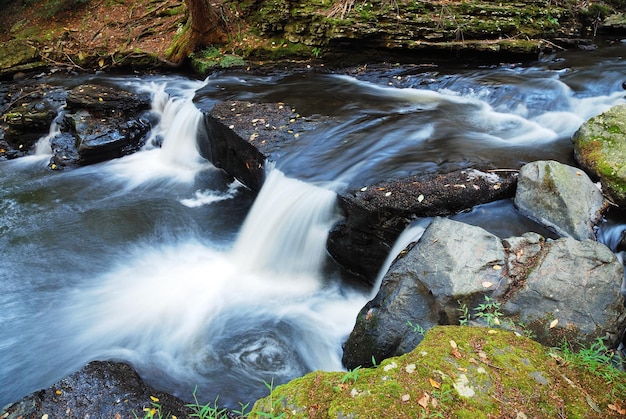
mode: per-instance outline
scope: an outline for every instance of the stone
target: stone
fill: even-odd
[[[551,229],[561,236],[571,237],[579,240],[590,239],[595,239],[594,225],[601,220],[601,213],[606,207],[602,193],[582,170],[553,161],[536,161],[525,165],[521,168],[514,203],[521,213]]]
[[[4,419],[31,418],[41,418],[47,416],[51,418],[117,418],[145,417],[144,408],[152,408],[154,400],[158,400],[163,417],[174,415],[181,418],[189,416],[190,412],[183,401],[171,395],[156,390],[144,383],[140,376],[126,363],[93,361],[83,368],[45,389],[37,391],[0,410],[0,416]]]
[[[500,282],[505,255],[500,239],[481,228],[443,218],[436,218],[430,223],[417,243],[398,257],[384,277],[378,294],[358,314],[355,327],[344,345],[343,363],[348,368],[372,365],[372,357],[377,360],[408,352],[418,344],[422,337],[419,333],[411,332],[408,322],[427,329],[437,324],[458,324],[459,301],[471,305],[496,288]]]
[[[608,198],[621,207],[626,206],[626,104],[613,106],[607,111],[585,122],[572,137],[574,148],[574,155],[579,165],[593,177],[600,181],[604,193]]]
[[[389,251],[400,234],[411,221],[417,218],[455,214],[481,204],[514,196],[517,177],[516,172],[483,171],[475,169],[466,169],[443,174],[434,174],[409,177],[382,182],[339,194],[339,204],[345,215],[345,220],[335,225],[329,234],[328,249],[331,255],[344,266],[363,277],[365,282],[373,283]]]
[[[522,323],[535,334],[538,341],[548,346],[559,346],[564,340],[588,346],[600,337],[609,348],[615,346],[619,342],[621,332],[626,326],[626,312],[624,306],[624,299],[620,292],[623,276],[623,266],[614,254],[603,244],[590,240],[578,241],[571,238],[563,238],[553,241],[539,242],[541,250],[537,251],[537,243],[531,243],[531,251],[519,251],[530,247],[515,246],[516,254],[523,253],[529,257],[524,276],[518,277],[505,293],[502,309],[505,316]]]

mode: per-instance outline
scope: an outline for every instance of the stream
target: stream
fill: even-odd
[[[623,85],[626,80],[626,43],[589,52],[570,52],[544,58],[530,66],[506,65],[477,68],[449,68],[402,65],[363,69],[344,75],[313,72],[259,74],[235,70],[216,73],[201,81],[178,75],[108,75],[46,76],[46,83],[72,87],[82,83],[103,83],[153,95],[153,110],[159,121],[150,134],[163,140],[159,149],[149,141],[142,151],[119,159],[61,172],[51,172],[46,168],[50,155],[44,139],[34,155],[0,162],[0,407],[48,386],[93,360],[128,361],[150,385],[189,401],[196,386],[199,399],[234,408],[268,394],[266,383],[277,385],[314,370],[341,370],[341,346],[354,324],[357,312],[376,291],[343,280],[340,270],[326,254],[325,241],[330,227],[341,218],[335,192],[394,177],[480,166],[516,169],[528,161],[551,159],[573,165],[571,136],[584,121],[626,100]],[[195,144],[201,111],[218,102],[231,100],[274,101],[292,105],[301,116],[321,123],[284,147],[283,158],[267,169],[267,181],[257,196],[199,156]],[[484,205],[454,217],[506,237],[538,228],[516,212],[509,200]],[[616,214],[602,228],[600,239],[614,249],[626,223]],[[407,237],[411,238],[425,228],[424,220]]]

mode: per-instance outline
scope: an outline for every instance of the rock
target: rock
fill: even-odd
[[[348,369],[372,365],[372,358],[379,360],[411,351],[421,340],[421,334],[412,332],[408,322],[427,329],[437,324],[457,324],[459,301],[471,305],[482,298],[485,292],[494,290],[500,280],[505,254],[500,239],[481,228],[443,218],[436,218],[431,223],[417,243],[409,250],[398,257],[384,277],[379,293],[360,312],[353,330],[344,346],[343,363]]]
[[[584,123],[573,136],[574,154],[578,164],[592,176],[600,180],[604,192],[613,202],[622,207],[626,206],[626,104],[616,106]]]
[[[410,351],[422,338],[411,330],[411,323],[427,329],[437,324],[444,325],[475,321],[492,326],[497,323],[505,327],[518,328],[520,321],[525,327],[524,332],[532,332],[540,343],[556,347],[565,340],[586,346],[600,338],[610,347],[615,347],[626,324],[624,299],[620,292],[623,275],[623,265],[606,246],[592,240],[578,241],[568,237],[549,242],[536,233],[528,233],[520,237],[512,237],[502,241],[481,228],[446,219],[438,218],[433,220],[417,243],[409,247],[397,258],[383,278],[379,292],[358,314],[355,326],[344,346],[343,363],[348,368],[372,365],[372,356],[377,361]]]
[[[0,44],[0,78],[5,77],[18,72],[28,70],[34,67],[42,66],[42,63],[38,62],[39,55],[37,49],[26,40],[22,39],[13,39]]]
[[[218,103],[210,111],[205,113],[206,135],[200,136],[198,144],[201,155],[209,160],[217,167],[221,168],[254,191],[259,191],[264,179],[264,168],[266,160],[277,162],[283,154],[282,149],[290,143],[296,141],[300,134],[314,126],[299,115],[290,106],[280,103],[256,103],[240,101]]]
[[[443,174],[435,174],[405,178],[384,182],[341,194],[339,198],[339,204],[345,215],[345,221],[339,223],[331,230],[328,240],[328,251],[341,264],[361,276],[370,284],[374,281],[391,247],[404,228],[415,218],[454,214],[471,208],[476,205],[510,197],[514,194],[517,172],[486,172],[473,169],[469,169]]]
[[[138,150],[145,140],[145,136],[150,131],[150,126],[145,119],[136,119],[120,115],[108,116],[104,118],[97,118],[88,111],[83,110],[75,113],[66,115],[66,119],[70,127],[70,132],[76,136],[76,149],[79,156],[79,164],[89,164],[124,156]]]
[[[88,110],[95,114],[102,116],[101,112],[119,114],[131,111],[134,113],[144,110],[150,109],[151,103],[150,95],[146,93],[138,94],[107,86],[88,84],[75,87],[67,94],[67,104],[66,108],[68,111],[81,110]]]
[[[572,365],[536,342],[508,331],[464,326],[439,326],[427,331],[423,340],[411,353],[383,361],[375,368],[363,368],[347,372],[328,372],[316,371],[274,389],[269,396],[257,401],[252,409],[252,418],[285,416],[291,418],[399,418],[422,417],[467,418],[519,418],[586,417],[598,419],[617,416],[613,409],[626,398],[623,389],[609,379]],[[623,375],[615,370],[612,376],[617,380],[623,380]]]
[[[93,361],[79,371],[56,383],[47,389],[38,391],[27,396],[23,399],[0,410],[0,416],[4,419],[33,418],[89,418],[122,418],[145,417],[144,408],[153,408],[153,402],[161,406],[163,417],[174,415],[181,418],[189,416],[190,412],[183,401],[171,395],[157,391],[144,383],[137,373],[129,365],[122,363]]]
[[[52,169],[81,164],[89,164],[120,157],[136,151],[144,144],[146,136],[150,129],[147,112],[150,107],[150,97],[146,94],[138,94],[105,86],[93,85],[80,85],[71,90],[67,95],[66,111],[61,129],[63,135],[51,141],[53,156],[49,165]],[[75,139],[73,145],[65,133],[71,134]]]
[[[507,239],[509,246],[508,271],[517,273],[505,289],[502,308],[504,315],[522,323],[535,334],[538,341],[548,346],[557,346],[565,340],[588,346],[598,338],[603,339],[607,346],[615,347],[626,324],[626,314],[623,297],[620,292],[623,276],[623,266],[613,253],[604,245],[591,240],[578,241],[571,238],[565,238],[544,242],[536,237],[526,236],[526,242],[520,246],[519,238]]]
[[[11,90],[8,94],[9,101],[5,107],[1,118],[4,129],[4,139],[16,157],[21,156],[30,151],[40,138],[46,136],[49,132],[51,124],[58,114],[65,101],[66,93],[64,89],[43,84],[34,84],[26,83],[13,85]]]
[[[523,166],[520,171],[518,184],[514,203],[521,213],[553,230],[561,236],[571,237],[578,240],[595,239],[594,225],[601,220],[601,212],[606,208],[602,194],[585,173],[581,170],[553,161],[536,161]]]

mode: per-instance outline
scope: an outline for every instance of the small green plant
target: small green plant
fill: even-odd
[[[344,384],[351,379],[353,383],[357,381],[359,373],[360,368],[362,368],[359,366],[347,372],[343,377],[341,383]]]
[[[227,418],[227,413],[226,409],[220,409],[217,405],[218,397],[216,397],[214,401],[203,405],[198,402],[197,395],[197,385],[194,390],[193,395],[194,402],[186,405],[193,413],[188,416],[201,419],[223,419]]]
[[[425,329],[420,325],[416,323],[417,324],[413,324],[411,321],[407,321],[408,326],[411,327],[414,333],[418,333],[419,335],[424,336],[425,332]]]
[[[159,398],[152,396],[150,396],[151,401],[150,403],[151,407],[147,407],[143,409],[144,413],[143,419],[151,419],[155,418],[159,419],[170,418],[174,418],[176,417],[169,414],[169,413],[165,415],[163,414],[161,405],[159,403]],[[137,419],[140,417],[134,412],[133,413],[134,417]]]
[[[319,47],[315,47],[313,48],[312,49],[312,54],[315,58],[319,58],[320,57],[322,52],[320,48]]]
[[[276,419],[280,419],[285,417],[285,412],[276,415],[274,411],[282,404],[284,397],[285,396],[281,396],[275,400],[273,398],[273,392],[274,388],[273,381],[273,377],[270,383],[264,382],[265,386],[269,391],[269,412],[261,411],[254,411],[253,413],[258,416],[266,418]]]
[[[573,350],[570,344],[563,342],[560,347],[556,349],[556,354],[561,356],[566,362],[573,366],[587,370],[601,378],[607,383],[611,383],[611,391],[621,395],[626,394],[626,374],[618,369],[614,365],[614,352],[607,347],[602,338],[598,338],[588,347],[584,347],[577,351]],[[555,349],[551,352],[555,355]]]
[[[459,300],[457,300],[459,307],[457,310],[459,313],[459,325],[464,326],[468,325],[468,324],[470,320],[470,316],[469,309],[466,303],[462,302]]]
[[[500,325],[500,319],[504,314],[500,311],[501,307],[501,303],[497,302],[491,297],[485,295],[485,301],[477,306],[474,310],[476,313],[476,317],[483,319],[487,322],[488,326]]]

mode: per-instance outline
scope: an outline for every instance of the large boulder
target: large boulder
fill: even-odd
[[[608,346],[615,346],[626,324],[624,299],[620,292],[623,276],[623,265],[606,246],[592,240],[578,241],[568,237],[549,242],[536,233],[528,233],[521,237],[512,237],[502,241],[481,228],[438,217],[431,223],[417,243],[407,248],[394,262],[384,277],[378,294],[358,314],[355,327],[344,345],[343,363],[348,368],[372,365],[372,357],[378,362],[387,357],[406,353],[422,338],[411,329],[412,324],[427,329],[436,324],[444,325],[471,322],[520,328],[522,323],[524,333],[533,333],[541,343],[553,346],[566,341],[587,345],[601,337]]]
[[[624,299],[620,292],[623,276],[623,265],[605,245],[591,240],[578,241],[571,238],[563,238],[553,241],[543,241],[540,237],[529,235],[523,240],[512,238],[506,240],[509,251],[507,271],[516,273],[516,277],[512,278],[501,294],[503,315],[523,324],[545,345],[557,346],[565,340],[587,346],[599,338],[611,345],[616,345],[626,324],[626,312],[624,308]]]
[[[584,123],[573,136],[574,152],[575,157],[580,166],[601,182],[604,193],[615,203],[623,208],[626,204],[626,104],[616,106]]]
[[[467,169],[444,174],[432,174],[399,179],[382,182],[355,190],[341,193],[339,197],[339,204],[345,215],[345,220],[334,226],[328,236],[328,249],[331,255],[344,266],[363,277],[366,282],[372,283],[377,276],[389,251],[400,234],[411,221],[417,218],[455,214],[481,204],[512,197],[515,191],[517,173],[504,171],[484,171],[473,169]]]
[[[601,219],[601,214],[606,206],[601,192],[582,170],[553,161],[535,161],[521,167],[514,203],[521,213],[553,230],[561,236],[571,237],[578,240],[595,239],[594,227]]]
[[[274,389],[269,396],[257,401],[249,418],[275,417],[304,418],[411,418],[416,417],[467,418],[555,418],[559,417],[603,419],[620,416],[626,399],[624,387],[610,380],[625,380],[624,375],[615,370],[609,376],[601,374],[610,371],[611,366],[601,367],[597,374],[566,362],[558,354],[523,336],[504,330],[469,327],[441,326],[428,330],[423,341],[410,353],[383,361],[375,368],[363,368],[346,372],[313,372]]]
[[[422,334],[411,332],[410,324],[426,329],[438,324],[457,324],[459,301],[472,306],[485,292],[494,290],[500,280],[505,254],[500,239],[481,228],[443,218],[435,218],[415,245],[396,260],[384,277],[379,293],[358,314],[356,324],[344,346],[343,363],[348,368],[372,365],[372,358],[379,360],[411,351],[421,340]]]
[[[183,401],[171,395],[158,391],[147,385],[129,365],[122,363],[93,361],[83,368],[49,387],[31,394],[19,401],[0,410],[0,417],[4,419],[35,418],[120,418],[147,417],[143,409],[154,408],[153,402],[160,406],[160,414],[164,417],[174,415],[181,418],[189,416],[190,412]]]

